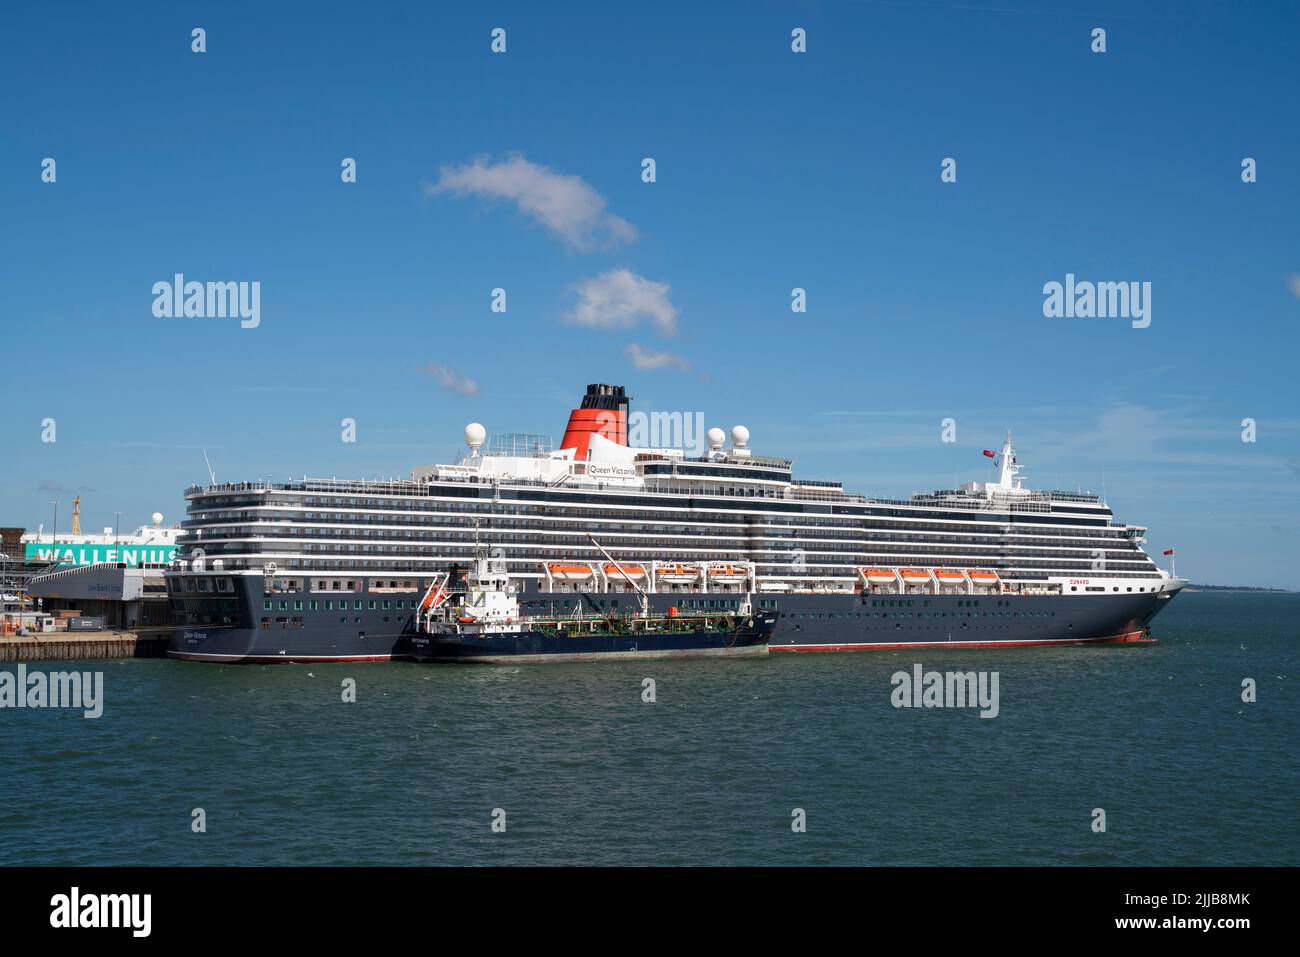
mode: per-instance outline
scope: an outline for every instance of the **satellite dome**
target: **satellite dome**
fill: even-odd
[[[152,521],[155,526],[159,526],[162,522],[164,517],[162,513],[158,512],[154,512],[151,517]]]
[[[483,444],[486,438],[486,430],[482,424],[474,422],[467,425],[464,430],[464,438],[467,445],[470,449],[476,452]]]
[[[721,449],[725,440],[725,433],[721,428],[713,427],[708,430],[707,435],[707,439],[710,449]]]
[[[745,448],[750,438],[750,432],[744,425],[737,425],[732,428],[731,433],[733,446],[737,448]]]

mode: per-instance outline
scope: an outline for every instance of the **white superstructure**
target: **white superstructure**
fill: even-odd
[[[551,588],[630,590],[623,575],[602,573],[603,560],[586,537],[592,532],[615,558],[653,577],[656,590],[695,590],[722,583],[757,592],[986,592],[990,590],[1085,594],[1158,591],[1169,579],[1141,549],[1145,528],[1114,523],[1109,507],[1095,495],[1025,489],[1009,435],[1003,447],[998,480],[891,501],[845,492],[838,483],[794,480],[790,460],[754,455],[745,426],[733,428],[729,449],[722,430],[711,430],[708,453],[692,458],[677,450],[631,448],[593,433],[583,459],[571,448],[551,451],[539,441],[523,454],[483,452],[486,430],[476,423],[465,429],[469,452],[455,464],[416,467],[409,481],[359,482],[314,479],[192,488],[182,550],[201,549],[204,560],[228,571],[274,568],[277,574],[350,573],[378,579],[412,573],[428,575],[471,560],[480,534],[493,542],[493,556],[513,579],[532,579]]]

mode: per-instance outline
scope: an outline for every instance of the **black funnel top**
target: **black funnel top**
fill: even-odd
[[[580,407],[584,409],[607,409],[612,410],[625,409],[631,398],[625,394],[625,387],[606,384],[589,384]]]

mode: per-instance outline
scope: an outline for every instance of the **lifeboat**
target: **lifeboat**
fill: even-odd
[[[645,568],[639,565],[627,564],[617,564],[608,563],[603,566],[603,570],[605,575],[613,579],[622,579],[624,575],[633,579],[643,578],[646,573]]]
[[[420,606],[422,612],[431,606],[436,607],[446,600],[449,595],[445,588],[441,587],[431,592],[425,597]]]
[[[986,585],[995,584],[1000,580],[996,572],[987,570],[971,569],[968,572],[970,578],[975,584]]]
[[[897,579],[893,569],[877,568],[865,568],[863,573],[870,584],[877,585],[894,584]]]
[[[691,584],[697,582],[699,575],[699,570],[697,566],[678,563],[661,565],[656,567],[656,577],[661,582],[677,584]]]
[[[748,571],[742,566],[726,564],[710,567],[707,573],[711,581],[725,584],[742,583],[748,580]]]
[[[585,581],[591,579],[594,575],[592,568],[586,565],[553,562],[546,565],[547,570],[551,577],[559,581]]]
[[[904,582],[908,584],[929,584],[932,580],[929,572],[922,569],[901,569],[900,574]]]
[[[934,569],[934,575],[941,584],[964,584],[966,580],[962,571],[955,569]]]

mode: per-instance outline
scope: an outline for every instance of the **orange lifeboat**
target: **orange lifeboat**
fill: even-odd
[[[423,611],[430,607],[438,607],[449,598],[451,594],[446,587],[444,583],[439,583],[436,588],[431,589],[422,602],[419,609]]]
[[[569,564],[558,562],[553,562],[546,565],[547,570],[551,577],[560,581],[585,581],[591,579],[595,574],[590,566],[577,564]]]
[[[641,565],[608,563],[603,566],[603,570],[607,577],[621,579],[625,575],[628,577],[635,579],[644,577],[646,573],[645,569]]]
[[[961,570],[953,569],[934,569],[934,575],[941,584],[964,584],[966,580],[964,575]]]
[[[908,584],[928,584],[932,580],[929,572],[923,569],[901,569],[900,574],[904,582]]]
[[[893,569],[879,568],[865,568],[863,573],[870,584],[879,585],[893,584],[898,580]]]
[[[984,585],[991,585],[998,582],[999,578],[996,572],[987,570],[972,569],[967,571],[973,583]]]

